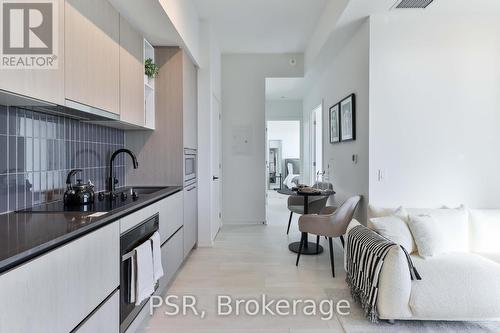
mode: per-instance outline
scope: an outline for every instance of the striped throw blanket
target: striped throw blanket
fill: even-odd
[[[393,246],[398,246],[397,244],[362,225],[353,228],[348,232],[347,239],[347,257],[346,264],[347,272],[346,281],[350,287],[352,296],[355,301],[360,303],[365,312],[366,317],[372,322],[378,322],[378,315],[376,307],[378,294],[378,289],[379,275],[383,266],[385,257]],[[406,255],[412,280],[422,280],[413,264],[410,256],[405,249],[401,247]]]

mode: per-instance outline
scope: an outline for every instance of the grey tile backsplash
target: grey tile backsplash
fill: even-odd
[[[65,117],[49,115],[15,107],[0,106],[0,214],[20,209],[42,203],[61,199],[65,189],[65,181],[67,173],[72,169],[78,168],[83,169],[83,173],[80,177],[85,182],[90,179],[95,184],[97,192],[105,189],[105,182],[108,172],[109,159],[113,151],[124,147],[124,131],[117,129],[96,125]],[[115,171],[119,182],[118,186],[125,185],[125,155],[118,156]]]

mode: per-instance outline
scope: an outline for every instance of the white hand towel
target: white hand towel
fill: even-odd
[[[153,266],[152,253],[151,240],[147,240],[135,249],[136,253],[136,264],[137,268],[136,275],[136,293],[135,304],[136,306],[141,304],[141,302],[148,298],[153,294],[155,281],[154,280]]]
[[[153,262],[154,271],[154,278],[155,282],[159,280],[164,274],[161,258],[161,244],[160,235],[158,231],[153,234],[151,238],[150,238],[152,242]]]

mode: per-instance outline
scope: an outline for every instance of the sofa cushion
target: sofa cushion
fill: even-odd
[[[435,256],[446,252],[444,246],[444,236],[440,230],[436,228],[437,221],[432,216],[426,215],[420,215],[416,216],[410,215],[409,223],[408,224],[418,249],[418,253],[421,257],[426,258]]]
[[[412,256],[415,265],[423,279],[419,281],[412,281],[412,287],[410,299],[410,307],[414,317],[441,320],[473,320],[500,319],[500,265],[494,262],[475,254],[465,253],[451,253],[424,260],[417,256]]]
[[[500,233],[500,209],[491,209],[485,210],[470,210],[470,244],[471,252],[490,253],[496,253],[500,255],[500,243],[499,239]]]
[[[442,247],[443,252],[469,252],[469,229],[468,214],[466,208],[462,206],[456,209],[408,209],[410,216],[431,216],[435,221],[434,231],[442,237]],[[418,246],[415,233],[413,234],[413,235]]]
[[[408,213],[405,208],[401,206],[396,208],[384,208],[378,207],[371,205],[369,205],[369,209],[368,214],[369,219],[390,216],[397,216],[407,222],[408,218]]]
[[[373,218],[370,220],[373,230],[374,230],[381,235],[404,247],[408,253],[412,253],[416,251],[417,248],[412,235],[408,226],[406,222],[399,217],[395,216],[387,216],[383,217]]]

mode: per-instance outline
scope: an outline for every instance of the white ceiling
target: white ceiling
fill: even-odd
[[[305,78],[266,78],[266,100],[302,100],[305,92]]]
[[[222,53],[288,53],[303,52],[321,14],[328,0],[195,0],[200,17],[210,21]]]

